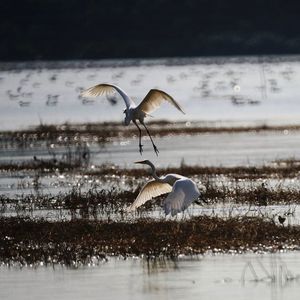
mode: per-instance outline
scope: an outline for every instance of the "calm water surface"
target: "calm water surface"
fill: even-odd
[[[113,299],[209,299],[268,299],[273,300],[290,299],[288,300],[299,299],[300,287],[300,260],[299,252],[275,254],[220,255],[212,256],[208,255],[203,258],[182,260],[175,262],[162,262],[155,264],[140,260],[112,260],[97,267],[87,267],[74,270],[62,267],[48,268],[40,267],[36,269],[26,268],[20,269],[1,267],[0,272],[0,297],[7,300],[24,299]],[[256,276],[247,268],[249,264],[253,267]],[[273,281],[266,278],[268,274],[275,277]],[[290,273],[290,281],[286,277],[286,272]]]

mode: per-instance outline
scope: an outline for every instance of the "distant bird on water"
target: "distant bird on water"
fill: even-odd
[[[136,199],[131,205],[128,209],[128,211],[133,211],[145,203],[149,200],[160,195],[164,194],[169,193],[164,202],[164,210],[166,215],[170,214],[173,216],[180,212],[184,211],[193,201],[199,204],[198,200],[200,193],[194,181],[186,177],[176,174],[168,174],[165,176],[157,177],[155,166],[148,160],[139,161],[134,163],[141,164],[145,164],[151,166],[151,173],[154,178],[145,184]]]
[[[120,94],[125,101],[126,109],[124,110],[125,116],[124,124],[127,126],[129,125],[131,121],[135,124],[139,131],[139,150],[141,155],[143,151],[143,146],[141,143],[141,136],[142,132],[137,122],[137,120],[142,124],[150,138],[156,155],[158,155],[159,151],[154,143],[149,131],[144,122],[144,118],[157,109],[164,101],[168,102],[174,106],[180,111],[184,114],[184,112],[178,103],[169,95],[165,92],[157,89],[151,89],[139,105],[136,105],[134,101],[119,87],[115,85],[111,84],[99,84],[81,92],[81,96],[86,97],[93,97],[110,94],[116,92]]]
[[[284,225],[282,224],[285,222],[286,218],[285,217],[281,217],[279,214],[278,218],[278,222],[279,220],[280,224]]]

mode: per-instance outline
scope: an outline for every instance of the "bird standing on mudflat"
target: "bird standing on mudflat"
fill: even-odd
[[[139,207],[149,200],[160,195],[164,194],[169,193],[165,200],[163,205],[164,209],[166,215],[170,214],[173,216],[180,212],[184,211],[192,202],[200,203],[196,200],[198,200],[200,193],[194,181],[186,177],[176,174],[168,174],[165,176],[158,177],[156,173],[155,167],[148,159],[143,161],[139,161],[134,163],[150,165],[151,169],[151,173],[154,179],[146,183],[143,187],[136,199],[131,205],[128,209],[128,211],[132,211]]]
[[[162,102],[166,101],[174,106],[183,113],[184,112],[178,103],[169,95],[163,91],[156,89],[151,89],[139,105],[136,105],[134,101],[119,87],[115,85],[111,84],[99,84],[81,92],[81,96],[86,97],[94,97],[98,96],[112,93],[117,92],[121,95],[124,100],[126,105],[126,109],[124,110],[125,116],[124,124],[127,126],[129,125],[131,121],[135,124],[139,131],[139,150],[141,155],[143,151],[141,140],[141,129],[137,123],[137,120],[143,125],[147,132],[149,136],[153,146],[156,155],[158,155],[159,151],[154,143],[149,131],[144,122],[144,118],[151,113],[156,110],[160,106]]]

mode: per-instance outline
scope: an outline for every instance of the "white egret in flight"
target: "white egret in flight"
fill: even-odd
[[[134,163],[136,163],[149,165],[151,168],[151,173],[154,178],[145,184],[139,194],[135,200],[128,209],[128,211],[132,211],[139,207],[149,200],[160,195],[164,194],[169,193],[164,202],[164,210],[166,215],[170,214],[173,216],[180,212],[184,211],[192,202],[200,203],[196,200],[198,200],[200,193],[194,181],[186,177],[176,174],[168,174],[165,176],[158,177],[156,173],[155,166],[148,160],[140,161]]]
[[[136,105],[134,101],[119,87],[115,85],[111,84],[99,84],[81,92],[81,96],[86,97],[94,97],[102,95],[107,95],[112,93],[117,92],[121,95],[125,102],[126,108],[124,111],[125,117],[124,123],[127,127],[131,121],[135,124],[139,131],[139,150],[142,155],[143,150],[141,142],[141,136],[142,132],[140,128],[137,123],[137,120],[143,125],[147,132],[149,136],[153,146],[156,155],[158,155],[159,151],[154,143],[149,131],[144,122],[144,118],[151,113],[157,109],[164,101],[168,102],[174,106],[183,113],[184,112],[178,103],[169,95],[163,91],[156,89],[151,89],[139,105]]]

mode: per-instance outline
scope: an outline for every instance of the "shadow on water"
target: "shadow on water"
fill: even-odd
[[[156,274],[160,272],[167,272],[173,270],[179,270],[178,258],[176,257],[166,259],[165,257],[150,258],[148,257],[142,260],[142,267],[148,275],[151,275]]]

